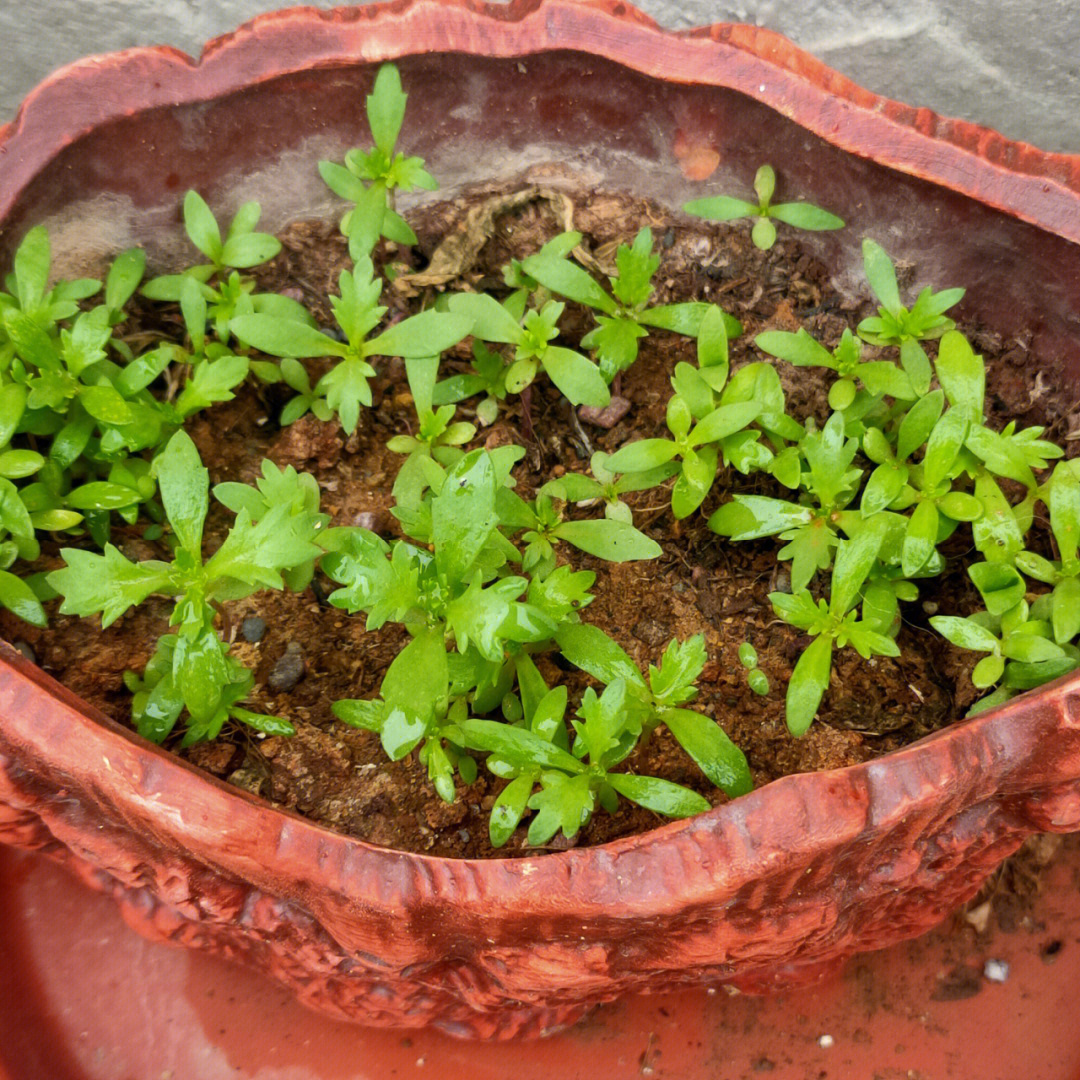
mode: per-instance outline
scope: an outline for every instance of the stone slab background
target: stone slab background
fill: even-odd
[[[1075,0],[964,0],[960,4],[937,0],[749,0],[739,3],[718,3],[711,0],[637,0],[640,7],[665,27],[676,29],[717,21],[747,22],[773,28],[870,90],[947,115],[970,119],[1049,150],[1080,153],[1080,4]],[[205,41],[276,5],[272,0],[38,0],[32,6],[24,0],[0,0],[0,123],[12,118],[21,98],[51,70],[78,57],[139,45],[165,43],[195,54]],[[331,7],[333,2],[309,0],[314,6]]]

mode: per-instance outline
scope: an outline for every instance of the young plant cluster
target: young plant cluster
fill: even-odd
[[[605,632],[584,620],[596,574],[567,565],[568,547],[609,562],[657,558],[661,546],[636,528],[624,494],[663,487],[676,520],[696,514],[733,471],[789,495],[736,494],[710,513],[709,528],[734,542],[778,536],[792,587],[770,595],[777,617],[811,637],[787,686],[787,725],[795,736],[807,731],[828,688],[834,651],[851,647],[864,657],[897,656],[902,603],[918,598],[917,581],[944,572],[943,544],[963,525],[981,558],[968,569],[986,610],[930,620],[954,645],[984,653],[972,676],[992,704],[1080,665],[1080,469],[1064,461],[1038,480],[1061,451],[1032,428],[986,426],[984,364],[946,315],[963,290],[925,291],[904,308],[891,261],[874,241],[864,241],[865,269],[881,308],[829,349],[806,333],[764,332],[754,343],[766,355],[833,373],[825,422],[790,416],[777,367],[761,359],[732,369],[728,345],[743,327],[715,304],[657,302],[658,256],[648,227],[615,252],[615,272],[602,283],[574,260],[583,237],[569,230],[505,269],[506,296],[457,291],[410,317],[390,322],[381,290],[401,268],[378,269],[380,242],[413,245],[417,239],[395,205],[395,192],[437,187],[421,160],[396,150],[407,100],[393,65],[384,65],[366,102],[373,146],[318,165],[329,188],[352,205],[341,221],[352,262],[330,300],[335,326],[321,326],[300,303],[258,291],[250,270],[278,254],[278,240],[257,231],[258,204],[242,205],[224,234],[204,199],[189,191],[182,206],[187,234],[206,261],[142,284],[143,300],[179,305],[183,340],[122,332],[146,265],[141,251],[120,254],[105,280],[49,283],[49,239],[42,228],[26,234],[0,298],[0,602],[23,620],[44,626],[43,600],[62,596],[61,614],[100,615],[104,627],[155,595],[171,601],[170,625],[141,674],[127,673],[138,732],[160,743],[180,727],[183,745],[215,737],[231,722],[289,736],[290,721],[244,708],[255,677],[229,650],[227,604],[267,589],[304,590],[319,570],[337,585],[328,602],[376,628],[399,623],[410,639],[385,672],[377,697],[334,702],[339,720],[376,733],[391,760],[416,754],[442,800],[476,778],[478,760],[506,783],[491,809],[490,842],[503,846],[529,812],[528,843],[575,836],[599,808],[614,812],[621,797],[668,817],[686,817],[711,805],[702,795],[666,780],[625,771],[627,758],[661,726],[729,797],[750,790],[748,763],[714,720],[690,708],[707,656],[702,636],[672,642],[646,674]],[[331,527],[314,477],[264,462],[257,483],[214,486],[183,423],[197,411],[230,399],[245,380],[279,383],[293,392],[279,419],[289,425],[308,412],[356,431],[385,357],[403,360],[416,419],[388,445],[403,458],[393,489],[399,540],[356,527]],[[513,489],[520,446],[470,450],[478,425],[455,419],[457,403],[477,397],[476,423],[490,426],[516,394],[530,433],[532,384],[546,377],[573,406],[604,407],[649,333],[693,338],[697,361],[674,366],[664,434],[591,455],[590,473],[567,473],[543,484],[528,501]],[[718,221],[752,216],[757,247],[772,247],[778,222],[803,229],[839,229],[840,219],[806,202],[773,203],[776,175],[764,165],[755,179],[756,204],[723,196],[695,201],[686,211]],[[573,703],[567,685],[548,686],[537,659],[553,651],[594,681]],[[113,512],[169,557],[133,561],[111,542]],[[61,540],[65,566],[48,574],[16,575],[12,567],[38,559],[42,532]],[[559,330],[568,301],[591,312],[593,326],[573,349]],[[236,518],[208,554],[204,535],[211,495]],[[440,379],[441,355],[471,338],[472,371]],[[1039,504],[1046,508],[1057,551],[1027,549]],[[754,692],[771,693],[752,644],[737,653]]]

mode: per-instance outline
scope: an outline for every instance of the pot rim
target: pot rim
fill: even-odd
[[[417,907],[451,896],[479,919],[488,918],[492,895],[514,893],[523,902],[516,915],[545,910],[564,896],[618,920],[690,907],[736,892],[759,874],[803,867],[821,850],[856,842],[865,829],[940,815],[940,769],[953,762],[969,802],[1012,797],[1024,804],[1034,786],[1051,787],[1068,779],[1034,758],[1034,748],[1066,727],[1080,735],[1080,672],[874,761],[838,770],[785,777],[696,817],[592,848],[504,859],[460,860],[394,851],[349,838],[208,776],[88,706],[0,641],[0,763],[7,743],[48,764],[50,771],[99,790],[103,768],[116,784],[115,803],[136,824],[153,820],[156,837],[169,836],[198,860],[273,886],[283,870],[302,879],[300,890],[308,907],[322,909],[328,889],[384,907],[403,897]],[[1046,153],[966,121],[948,120],[870,94],[771,31],[728,23],[670,33],[621,0],[513,0],[507,7],[464,0],[398,0],[369,7],[324,10],[297,8],[262,15],[209,43],[197,61],[170,47],[139,48],[76,62],[55,72],[27,97],[13,123],[0,130],[0,221],[28,181],[64,147],[98,124],[131,112],[215,98],[305,68],[390,60],[429,51],[512,58],[553,50],[590,53],[659,79],[731,88],[764,104],[846,151],[866,156],[865,146],[879,147],[877,162],[954,190],[1080,243],[1080,156]],[[76,118],[65,132],[52,131],[50,114]],[[248,854],[222,837],[255,836]],[[117,81],[137,93],[135,106],[115,92]]]
[[[27,181],[67,145],[101,123],[139,111],[206,101],[301,70],[362,61],[372,63],[428,52],[455,52],[471,56],[512,58],[563,50],[591,53],[646,75],[676,82],[733,89],[765,105],[841,149],[863,157],[871,145],[876,162],[962,194],[1080,244],[1080,219],[1074,204],[1080,192],[1080,155],[1047,152],[970,121],[946,117],[872,93],[835,71],[775,31],[745,24],[721,23],[670,32],[624,0],[510,0],[506,5],[475,0],[388,0],[382,3],[327,9],[294,7],[261,14],[207,43],[197,59],[171,46],[137,47],[78,60],[51,73],[27,95],[12,121],[0,128],[0,222],[5,218]],[[67,131],[55,132],[51,117],[68,117]]]

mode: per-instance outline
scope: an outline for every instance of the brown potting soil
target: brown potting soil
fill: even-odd
[[[927,627],[930,613],[970,613],[981,605],[964,569],[974,558],[962,530],[945,548],[949,566],[941,579],[920,581],[920,600],[904,605],[899,658],[864,661],[850,649],[838,651],[821,714],[803,738],[792,738],[784,723],[784,695],[794,664],[810,638],[776,619],[766,594],[788,586],[788,565],[776,560],[777,541],[732,544],[706,528],[707,514],[737,491],[785,494],[770,478],[724,471],[701,512],[679,523],[670,514],[668,486],[627,496],[637,526],[663,546],[660,559],[615,566],[564,546],[559,558],[597,573],[593,602],[582,615],[614,637],[643,668],[658,661],[669,640],[704,633],[709,657],[693,707],[715,718],[746,754],[757,786],[795,772],[843,767],[889,752],[961,718],[978,695],[968,677],[979,655],[955,649]],[[293,738],[262,737],[245,728],[228,726],[217,741],[181,751],[185,758],[208,772],[341,832],[378,845],[451,858],[528,855],[524,826],[498,851],[488,844],[487,814],[503,783],[484,771],[448,805],[439,799],[415,757],[388,762],[375,734],[346,727],[331,714],[332,701],[376,696],[383,673],[407,638],[397,625],[367,633],[363,615],[352,617],[325,603],[332,584],[321,575],[301,594],[267,592],[227,605],[222,631],[257,679],[247,708],[288,718],[298,729]],[[763,359],[752,343],[762,329],[807,330],[830,348],[874,308],[869,299],[853,300],[834,290],[827,267],[805,252],[790,228],[767,253],[752,246],[747,223],[720,225],[676,219],[655,204],[624,195],[595,193],[580,201],[540,191],[517,197],[482,189],[411,215],[419,246],[385,253],[385,260],[417,271],[445,270],[454,288],[503,289],[501,268],[511,257],[524,258],[572,220],[600,267],[612,270],[616,243],[631,241],[642,224],[651,224],[662,260],[654,303],[713,300],[742,321],[745,333],[731,344],[732,366]],[[196,416],[188,427],[215,482],[256,480],[263,457],[315,474],[334,525],[363,525],[390,538],[399,534],[390,491],[402,459],[384,445],[415,420],[402,364],[383,360],[370,408],[351,437],[310,415],[283,429],[276,420],[290,392],[282,386],[246,385],[232,401]],[[694,340],[658,331],[642,340],[639,359],[620,381],[627,412],[610,428],[582,420],[542,377],[533,387],[531,439],[516,396],[502,405],[497,423],[479,430],[473,445],[521,444],[528,451],[513,473],[524,498],[562,470],[587,471],[592,450],[613,451],[633,438],[662,436],[673,365],[696,357]],[[101,632],[98,620],[59,616],[51,604],[49,629],[38,631],[0,611],[0,634],[24,642],[44,669],[104,712],[129,721],[130,697],[121,682],[124,670],[142,670],[166,624],[171,603],[154,598]],[[1075,420],[1047,389],[1025,341],[1002,339],[978,326],[961,326],[987,361],[990,423],[1044,424],[1059,444]],[[260,288],[301,298],[323,326],[333,326],[328,300],[349,257],[335,226],[301,221],[283,232],[283,253],[255,272]],[[663,728],[626,761],[626,769],[692,786],[715,804],[725,800]],[[823,421],[828,414],[824,372],[777,363],[791,414]],[[652,829],[666,820],[624,801],[615,816],[599,811],[573,842],[595,844]],[[429,304],[442,284],[414,287],[402,276],[382,290],[392,320]],[[137,301],[128,331],[179,334],[183,328],[178,313]],[[117,521],[113,540],[132,559],[167,557],[166,549]],[[753,643],[772,690],[764,698],[752,692],[736,654],[743,640]],[[547,655],[537,661],[549,684],[565,682],[575,703],[590,679]],[[572,346],[593,326],[591,314],[569,303],[561,329]],[[206,540],[211,551],[231,523],[231,515],[213,502]],[[466,370],[470,352],[464,343],[446,356],[439,375]],[[59,566],[58,546],[49,542],[37,569]],[[1051,555],[1045,531],[1035,528],[1028,545]],[[457,419],[474,419],[475,400],[459,407]],[[255,615],[266,622],[263,635],[242,621]],[[900,283],[925,285],[914,266]],[[568,510],[572,516],[594,516],[595,508]],[[568,846],[561,834],[548,848]],[[502,212],[476,214],[482,204]]]

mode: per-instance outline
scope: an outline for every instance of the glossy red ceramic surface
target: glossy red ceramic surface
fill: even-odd
[[[0,1080],[380,1080],[890,1080],[1080,1080],[1080,1038],[1073,1022],[1080,971],[1080,845],[1072,844],[1042,875],[1042,892],[1025,908],[997,906],[980,935],[960,917],[917,939],[856,959],[838,976],[812,988],[753,998],[698,988],[621,999],[595,1009],[572,1028],[538,1042],[464,1043],[435,1030],[393,1031],[343,1023],[302,1008],[282,986],[202,952],[150,943],[124,925],[108,898],[91,893],[44,857],[0,849],[0,1067]]]
[[[1080,678],[1072,678],[866,766],[785,779],[695,819],[596,849],[493,862],[439,860],[381,850],[333,834],[206,778],[92,711],[6,647],[0,647],[0,841],[47,853],[117,900],[126,919],[144,934],[240,960],[277,977],[309,1005],[338,1017],[401,1027],[437,1026],[454,1035],[496,1037],[542,1034],[625,992],[727,983],[755,992],[824,979],[848,956],[918,935],[944,918],[1031,832],[1080,829]],[[722,184],[747,186],[757,164],[769,159],[795,191],[843,213],[850,228],[807,241],[847,277],[866,233],[917,264],[920,280],[968,285],[964,313],[1006,334],[1028,327],[1055,392],[1074,395],[1080,366],[1076,329],[1080,295],[1080,163],[868,95],[775,35],[734,26],[668,35],[627,5],[554,2],[491,6],[425,0],[326,12],[301,9],[264,17],[211,44],[198,64],[171,50],[136,50],[71,66],[45,82],[0,137],[0,260],[30,224],[49,223],[64,271],[89,269],[127,243],[142,242],[159,262],[177,248],[179,196],[192,185],[223,207],[257,196],[272,227],[300,214],[336,211],[312,164],[364,139],[362,102],[379,60],[396,59],[411,95],[404,140],[452,190],[471,182],[518,177],[555,186],[629,188],[674,205]]]

